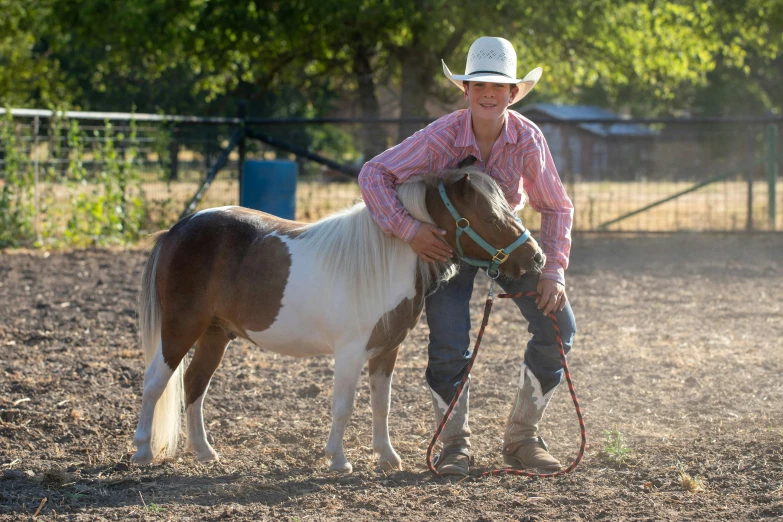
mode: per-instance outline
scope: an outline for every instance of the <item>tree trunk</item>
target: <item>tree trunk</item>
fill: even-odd
[[[432,50],[414,49],[409,49],[399,56],[401,68],[401,118],[425,118],[427,113],[425,104],[434,83],[434,76],[432,71],[433,61],[430,57]],[[398,142],[402,141],[426,125],[422,123],[401,123],[398,130]]]
[[[371,53],[362,42],[358,41],[355,46],[354,53],[354,62],[353,66],[357,81],[360,104],[363,118],[376,120],[380,118],[380,108],[373,78],[371,62]],[[386,149],[386,138],[384,128],[378,123],[365,123],[363,127],[363,138],[362,149],[364,157],[364,161],[368,161]]]
[[[176,139],[175,131],[173,130],[171,140],[169,144],[169,181],[176,181],[178,178],[178,160],[179,144]]]
[[[464,30],[458,30],[453,33],[440,49],[433,49],[431,45],[422,41],[418,34],[414,35],[411,44],[407,47],[398,49],[397,58],[400,63],[402,74],[401,97],[401,118],[427,118],[426,101],[430,96],[442,69],[440,59],[449,59],[458,45],[464,34]],[[399,143],[425,126],[425,123],[406,123],[400,125],[398,136]],[[427,27],[414,28],[415,31],[426,31]]]

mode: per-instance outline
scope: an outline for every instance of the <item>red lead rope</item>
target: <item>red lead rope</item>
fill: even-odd
[[[581,435],[581,446],[578,454],[572,463],[565,469],[550,473],[538,473],[510,468],[502,469],[496,469],[481,473],[481,476],[503,474],[518,475],[537,478],[545,478],[561,476],[573,471],[582,459],[586,445],[586,435],[584,419],[576,396],[567,363],[562,340],[558,323],[554,313],[549,312],[548,317],[552,320],[558,344],[560,356],[569,390],[579,422]],[[432,452],[462,392],[478,353],[480,345],[493,303],[493,295],[491,287],[485,306],[484,315],[471,358],[468,363],[462,379],[454,396],[429,445],[426,456],[427,465],[430,471],[437,476],[441,476],[432,463]],[[521,292],[512,294],[497,294],[499,298],[540,297],[537,292]]]

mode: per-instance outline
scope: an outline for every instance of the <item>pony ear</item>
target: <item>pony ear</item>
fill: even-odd
[[[472,155],[468,155],[467,157],[461,160],[458,164],[457,168],[462,168],[466,167],[471,166],[477,161],[476,157]]]
[[[467,194],[470,184],[470,177],[469,173],[465,173],[460,179],[453,184],[456,191],[460,194]]]

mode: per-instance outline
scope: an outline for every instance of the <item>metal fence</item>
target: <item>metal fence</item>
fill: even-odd
[[[0,188],[6,181],[13,157],[16,169],[26,168],[33,180],[37,230],[46,227],[55,232],[68,218],[69,206],[81,191],[92,190],[112,162],[132,172],[145,207],[149,230],[172,225],[202,188],[203,196],[191,210],[239,203],[241,161],[287,158],[298,162],[296,219],[310,222],[353,203],[360,195],[355,175],[367,155],[398,142],[401,131],[424,127],[430,120],[270,120],[255,118],[198,118],[135,114],[69,112],[57,115],[47,111],[12,109],[10,114],[0,110],[4,132],[0,147]],[[781,154],[780,127],[783,120],[750,118],[679,120],[556,119],[532,110],[524,113],[539,125],[545,135],[562,180],[575,206],[575,231],[629,231],[633,232],[783,230],[783,217],[777,212],[783,197],[776,188]],[[539,215],[529,207],[522,211],[523,220],[532,229],[539,228]],[[224,164],[207,186],[202,183],[221,158]],[[237,147],[227,152],[232,136],[240,141]]]

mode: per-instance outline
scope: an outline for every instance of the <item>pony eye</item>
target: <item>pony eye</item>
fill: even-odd
[[[484,219],[485,223],[490,224],[496,223],[498,221],[498,217],[494,216],[491,216]]]

